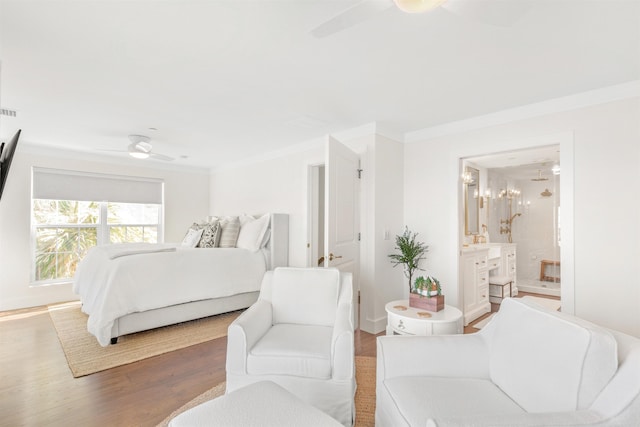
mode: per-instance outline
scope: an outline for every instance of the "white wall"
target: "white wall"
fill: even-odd
[[[315,146],[301,151],[258,162],[238,165],[232,168],[212,172],[210,186],[211,190],[209,211],[211,215],[226,215],[276,213],[289,213],[289,266],[303,267],[307,265],[307,227],[307,204],[308,166],[313,165],[324,164],[324,146],[319,142]]]
[[[369,332],[381,332],[386,324],[385,302],[403,297],[404,279],[400,268],[393,269],[387,255],[392,253],[394,244],[393,236],[403,231],[403,143],[371,133],[340,141],[360,155],[363,172],[361,184],[361,269],[360,273],[361,307],[361,328]],[[290,241],[289,262],[291,266],[307,266],[308,236],[307,212],[308,194],[308,169],[310,165],[325,164],[325,154],[323,140],[301,151],[283,154],[276,157],[212,172],[211,181],[210,213],[216,215],[233,215],[245,212],[250,213],[278,212],[290,214]],[[384,240],[384,230],[389,230],[390,240]]]
[[[0,310],[6,310],[47,304],[55,302],[78,299],[73,293],[70,284],[30,287],[30,276],[32,259],[30,238],[31,174],[31,167],[43,167],[122,175],[148,177],[162,179],[165,184],[165,242],[180,242],[191,222],[207,217],[209,202],[209,171],[185,171],[150,168],[148,163],[139,163],[145,166],[137,166],[126,159],[120,164],[110,164],[95,160],[79,159],[75,153],[69,153],[67,158],[62,150],[54,153],[19,143],[0,205]]]
[[[360,329],[370,333],[377,333],[383,331],[386,325],[386,312],[384,307],[387,302],[408,297],[408,282],[401,267],[393,268],[388,255],[395,252],[395,235],[402,233],[404,229],[403,214],[403,159],[404,145],[398,142],[380,135],[370,135],[361,154],[361,166],[363,170],[361,208],[361,227],[362,231],[360,289],[361,294],[360,315]]]
[[[563,240],[563,280],[565,274],[574,276],[574,300],[563,292],[563,301],[580,317],[640,337],[640,263],[640,199],[634,196],[634,189],[640,186],[640,98],[632,98],[508,123],[407,144],[405,148],[405,221],[427,237],[430,247],[428,263],[434,275],[441,280],[448,303],[459,304],[457,292],[459,245],[459,158],[528,147],[544,141],[553,143],[554,135],[572,133],[572,159],[562,158],[562,196],[573,204],[574,217],[563,219],[563,224],[572,222],[575,237],[569,241]],[[574,254],[574,270],[567,272],[564,254],[567,245]],[[568,145],[565,140],[561,145],[561,156],[566,155]],[[572,194],[566,194],[566,186],[573,188]],[[567,164],[572,164],[572,170],[566,171]]]

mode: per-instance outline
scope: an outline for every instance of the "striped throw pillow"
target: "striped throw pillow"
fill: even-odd
[[[227,217],[220,220],[221,231],[219,238],[218,247],[223,248],[235,248],[238,237],[240,230],[240,222],[238,217]]]

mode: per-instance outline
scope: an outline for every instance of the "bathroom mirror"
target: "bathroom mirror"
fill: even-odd
[[[465,235],[474,235],[479,234],[479,198],[480,191],[479,172],[478,170],[467,166],[465,167],[464,182],[464,200],[465,222]]]

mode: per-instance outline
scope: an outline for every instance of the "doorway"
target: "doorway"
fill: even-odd
[[[516,243],[515,284],[517,291],[557,297],[561,297],[561,265],[560,182],[561,178],[560,145],[551,145],[528,149],[505,152],[465,159],[465,161],[479,168],[486,184],[481,191],[480,223],[483,224],[484,238],[491,243]]]
[[[308,219],[309,223],[308,254],[307,266],[312,267],[319,267],[324,265],[324,256],[325,250],[324,246],[325,208],[325,164],[311,165],[308,168],[308,179],[309,185],[308,192],[309,196],[308,205],[309,212]]]
[[[307,267],[326,267],[335,268],[345,273],[351,273],[352,278],[354,315],[353,321],[355,329],[359,327],[359,291],[360,257],[359,253],[360,237],[359,225],[360,171],[360,156],[330,136],[327,136],[325,147],[325,164],[309,165],[308,170],[308,214]]]

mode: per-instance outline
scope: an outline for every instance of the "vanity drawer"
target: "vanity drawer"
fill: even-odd
[[[490,258],[492,259],[488,259],[488,270],[492,270],[496,269],[500,267],[501,262],[500,258]]]
[[[488,286],[489,282],[489,274],[488,270],[486,271],[480,271],[478,274],[478,286],[480,287],[484,286]]]
[[[488,262],[488,258],[486,254],[482,255],[480,255],[476,256],[476,265],[478,270],[487,270],[488,268],[489,263]]]
[[[488,284],[486,285],[480,285],[478,288],[478,303],[485,303],[489,301],[489,286]]]

